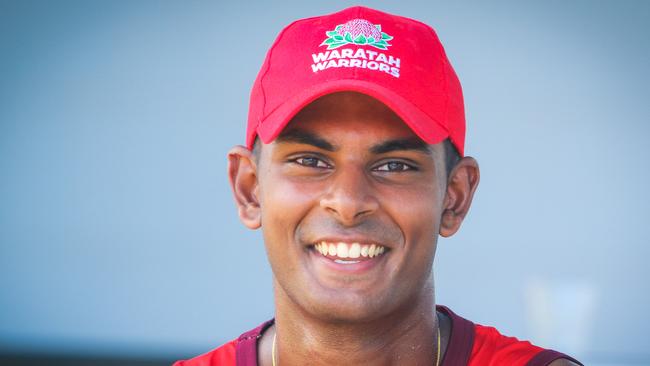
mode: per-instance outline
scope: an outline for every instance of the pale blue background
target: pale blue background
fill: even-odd
[[[273,315],[270,273],[259,232],[248,232],[238,221],[225,174],[225,152],[233,145],[243,142],[249,90],[269,45],[284,25],[295,19],[330,12],[354,3],[345,1],[226,2],[5,1],[0,1],[0,301],[0,350],[186,357],[210,349]],[[648,221],[650,59],[650,3],[644,1],[434,2],[375,1],[366,4],[423,21],[436,27],[464,87],[468,121],[467,152],[481,163],[482,181],[469,216],[459,235],[441,242],[436,267],[438,301],[476,322],[497,325],[501,331],[580,355],[593,363],[617,360],[650,364],[650,316]],[[555,322],[550,340],[539,335],[531,316],[531,288],[545,289]]]

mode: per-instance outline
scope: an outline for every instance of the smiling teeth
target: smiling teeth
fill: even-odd
[[[325,255],[329,254],[331,256],[335,256],[337,252],[336,248],[337,249],[335,244],[330,244],[328,245],[324,243],[323,242],[324,248],[321,252]]]
[[[350,247],[348,254],[350,258],[357,258],[360,256],[361,252],[361,248],[360,244],[356,243],[353,243]]]
[[[336,256],[337,256],[341,258],[348,258],[349,250],[348,251],[348,246],[344,243],[338,243],[337,247],[336,248]]]
[[[365,244],[353,243],[349,244],[344,242],[334,243],[321,242],[313,246],[320,253],[325,256],[336,257],[343,259],[349,258],[354,259],[362,257],[366,257],[373,258],[382,254],[385,253],[386,247],[374,244]],[[360,261],[350,260],[344,260],[336,259],[335,262],[348,264],[353,263],[357,263]]]

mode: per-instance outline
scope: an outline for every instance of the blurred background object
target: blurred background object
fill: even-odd
[[[160,365],[208,351],[273,316],[271,276],[259,232],[249,232],[238,221],[225,174],[226,152],[233,144],[243,144],[249,91],[267,50],[283,26],[296,19],[336,11],[357,2],[113,1],[0,1],[0,321],[0,364],[79,365]],[[435,267],[438,302],[479,323],[497,326],[502,332],[578,355],[589,365],[650,365],[648,342],[650,257],[648,217],[650,61],[650,3],[643,1],[575,1],[513,2],[374,1],[365,5],[425,21],[436,29],[464,87],[468,123],[467,152],[480,162],[483,176],[470,214],[458,235],[440,241]]]
[[[559,349],[571,349],[573,357],[582,358],[587,356],[588,347],[591,341],[592,328],[595,324],[594,313],[598,300],[596,292],[591,282],[583,283],[564,278],[560,283],[552,284],[539,279],[533,279],[526,286],[526,315],[531,339],[535,339],[537,344],[546,348]]]

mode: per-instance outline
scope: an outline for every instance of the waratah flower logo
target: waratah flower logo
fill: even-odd
[[[388,42],[393,39],[393,37],[381,31],[381,24],[374,25],[368,21],[363,19],[354,19],[344,24],[337,25],[333,31],[326,32],[327,37],[320,46],[328,45],[328,50],[337,48],[347,44],[366,45],[372,46],[384,50],[391,46]]]

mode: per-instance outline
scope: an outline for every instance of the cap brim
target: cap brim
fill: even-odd
[[[270,112],[257,128],[257,134],[263,142],[268,144],[275,139],[298,112],[316,99],[328,94],[344,91],[354,91],[368,95],[380,101],[396,113],[413,131],[416,135],[429,144],[439,143],[449,136],[447,129],[440,123],[425,113],[416,106],[395,92],[374,83],[353,79],[344,79],[319,84],[313,87],[302,90]],[[248,142],[249,148],[253,148],[254,136]]]

